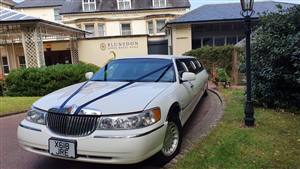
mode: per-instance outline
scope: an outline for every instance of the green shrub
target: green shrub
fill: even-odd
[[[208,46],[192,50],[185,53],[184,55],[189,56],[193,56],[201,60],[205,67],[208,71],[209,72],[213,71],[213,65],[216,67],[214,68],[218,67],[225,68],[227,74],[231,74],[232,66],[233,50],[236,49],[237,49],[239,56],[240,57],[241,57],[242,51],[242,49],[232,46],[229,45],[227,46],[212,47]]]
[[[2,80],[0,80],[0,96],[3,96],[4,92],[4,81]]]
[[[12,96],[42,96],[64,87],[77,83],[85,81],[85,72],[96,72],[99,68],[93,65],[83,64],[79,64],[77,65],[56,65],[47,67],[22,69],[14,70],[7,76],[5,80],[6,84],[6,88],[5,95]]]
[[[252,60],[253,68],[252,66],[253,80],[253,95],[257,103],[267,107],[280,108],[287,108],[296,107],[300,108],[300,6],[296,6],[284,12],[281,8],[279,13],[273,13],[265,14],[260,19],[260,23],[252,44]]]
[[[217,68],[217,80],[218,82],[222,82],[229,83],[230,82],[230,78],[226,72],[225,69],[221,68]]]

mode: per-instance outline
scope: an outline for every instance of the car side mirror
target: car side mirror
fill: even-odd
[[[94,73],[92,72],[88,72],[85,74],[85,78],[88,80],[89,80],[93,77]]]
[[[182,74],[182,78],[180,79],[184,82],[197,80],[196,79],[196,74],[194,73],[189,72],[185,72]]]

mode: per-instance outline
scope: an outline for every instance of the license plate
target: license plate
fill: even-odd
[[[77,145],[76,141],[70,140],[64,140],[60,139],[50,138],[48,143],[49,147],[49,153],[54,156],[69,158],[76,158],[76,143]]]

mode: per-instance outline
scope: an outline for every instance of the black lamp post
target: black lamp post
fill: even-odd
[[[244,117],[245,125],[248,127],[253,127],[255,124],[254,112],[252,98],[251,93],[252,95],[251,76],[251,48],[250,44],[251,28],[251,17],[254,13],[253,7],[254,3],[254,0],[240,0],[242,9],[241,14],[245,19],[245,25],[246,45],[246,72],[247,86],[246,84],[247,89],[246,93],[247,95],[245,107],[245,119]]]

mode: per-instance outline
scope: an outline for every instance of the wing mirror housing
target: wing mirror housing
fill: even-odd
[[[94,73],[92,72],[88,72],[85,74],[85,78],[88,80],[89,80],[93,77]]]
[[[196,74],[191,72],[184,72],[182,75],[181,81],[184,82],[188,82],[196,80]]]

